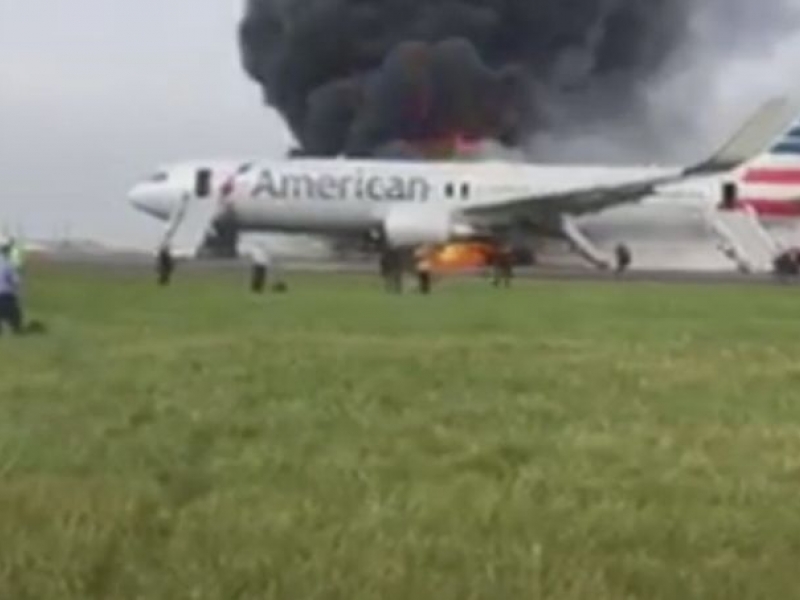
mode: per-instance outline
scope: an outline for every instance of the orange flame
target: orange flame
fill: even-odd
[[[468,156],[474,152],[478,145],[476,141],[461,132],[455,132],[449,135],[431,139],[414,141],[414,145],[427,159],[446,159],[456,157]]]
[[[472,242],[473,243],[453,243],[437,248],[427,255],[433,270],[440,271],[454,271],[485,267],[490,264],[496,249],[492,244]]]

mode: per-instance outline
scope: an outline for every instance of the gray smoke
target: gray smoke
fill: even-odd
[[[694,0],[680,42],[661,66],[638,90],[635,103],[620,104],[620,110],[609,109],[600,119],[588,118],[582,107],[604,105],[596,90],[589,94],[572,96],[556,93],[558,100],[550,103],[546,127],[528,140],[525,150],[529,156],[555,161],[580,159],[592,162],[679,161],[695,160],[721,142],[767,98],[779,95],[792,95],[800,107],[800,3],[795,0],[773,0],[763,4],[742,0]]]
[[[359,156],[392,153],[414,155],[419,143],[459,134],[515,147],[574,148],[576,138],[594,138],[615,130],[620,145],[627,148],[648,147],[669,118],[689,131],[691,106],[676,109],[671,103],[701,100],[701,93],[676,94],[677,82],[701,83],[704,76],[739,57],[755,55],[769,49],[798,28],[792,0],[612,0],[249,0],[239,33],[245,71],[263,88],[265,101],[283,114],[305,154]]]

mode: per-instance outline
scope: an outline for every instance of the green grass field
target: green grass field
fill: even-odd
[[[370,277],[292,277],[289,295],[252,298],[246,291],[246,274],[180,275],[172,289],[156,290],[151,277],[38,267],[28,274],[29,311],[52,329],[47,336],[0,340],[0,599],[388,599],[782,599],[800,597],[800,298],[797,288],[524,283],[507,293],[476,281],[449,282],[428,297],[387,297]]]

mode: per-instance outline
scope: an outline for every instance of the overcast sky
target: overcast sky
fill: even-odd
[[[236,0],[0,0],[0,225],[21,226],[29,237],[51,236],[67,227],[72,236],[148,246],[158,237],[160,225],[133,211],[125,202],[126,189],[159,164],[182,159],[249,155],[274,156],[283,153],[292,139],[278,116],[262,106],[258,88],[246,78],[239,63],[235,32],[242,4]],[[776,46],[759,42],[751,60],[725,65],[714,52],[698,53],[680,65],[681,74],[654,91],[666,120],[672,111],[694,117],[678,138],[695,148],[694,130],[701,129],[704,143],[724,133],[763,97],[800,83],[800,32],[787,32]],[[738,23],[730,28],[744,33],[753,26]],[[700,56],[714,59],[706,65]]]
[[[72,236],[139,244],[157,238],[159,225],[127,207],[124,197],[128,187],[160,163],[192,158],[279,154],[292,140],[278,116],[262,107],[259,89],[246,78],[239,65],[235,34],[241,3],[228,0],[0,0],[0,224],[21,225],[28,236],[48,236],[69,226]]]

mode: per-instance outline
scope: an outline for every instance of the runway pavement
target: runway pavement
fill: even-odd
[[[564,261],[533,267],[516,268],[515,273],[517,278],[559,281],[639,283],[690,284],[780,285],[800,285],[800,278],[779,278],[772,274],[748,274],[735,271],[646,270],[632,269],[622,275],[590,268],[579,263]],[[153,257],[146,254],[126,253],[96,253],[60,252],[56,253],[33,253],[30,258],[32,264],[50,264],[88,268],[120,274],[131,274],[153,272]],[[377,265],[371,261],[354,261],[350,262],[300,259],[282,259],[277,264],[284,277],[296,273],[338,273],[370,276],[377,275]],[[245,270],[250,266],[246,260],[199,259],[179,259],[177,269],[192,273]],[[472,271],[446,274],[441,276],[457,278],[486,276],[488,272],[485,268]]]

